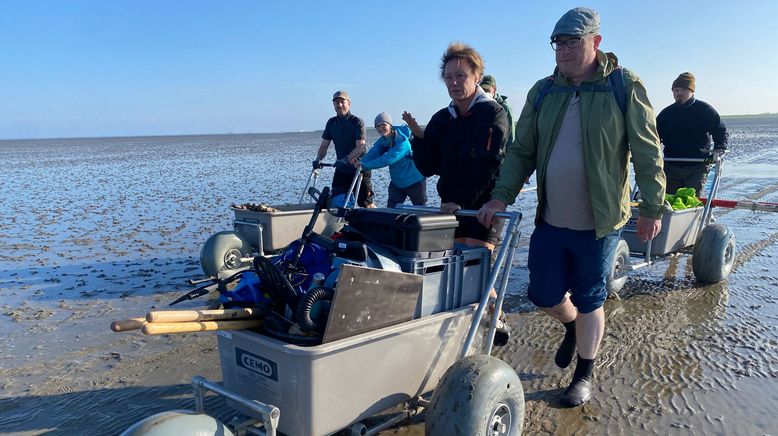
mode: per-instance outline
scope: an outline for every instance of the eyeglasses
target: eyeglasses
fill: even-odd
[[[566,40],[560,40],[556,39],[550,42],[551,46],[553,50],[557,51],[564,47],[571,49],[579,48],[584,38],[585,37],[579,37],[577,38],[573,38]]]

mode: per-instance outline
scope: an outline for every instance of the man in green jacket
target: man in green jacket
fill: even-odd
[[[508,120],[510,127],[510,135],[508,139],[508,144],[512,143],[515,139],[515,129],[516,119],[513,110],[507,101],[508,97],[497,92],[497,85],[494,76],[490,75],[484,75],[480,83],[480,87],[498,103],[502,106],[508,116]]]
[[[491,224],[495,214],[514,202],[528,176],[537,170],[538,204],[534,231],[530,243],[528,266],[530,272],[528,296],[532,302],[564,325],[566,334],[555,356],[556,365],[563,368],[568,367],[577,351],[578,358],[572,381],[560,400],[564,406],[579,406],[590,399],[594,362],[604,331],[604,312],[602,307],[607,296],[606,286],[621,228],[630,218],[629,160],[631,155],[642,200],[637,225],[638,236],[646,242],[660,232],[665,188],[665,179],[654,113],[639,77],[624,68],[615,74],[623,74],[623,103],[617,100],[617,91],[608,78],[618,68],[615,55],[600,52],[599,14],[590,8],[575,8],[564,14],[551,33],[551,46],[555,50],[557,67],[552,76],[538,81],[529,92],[516,128],[517,139],[509,146],[492,198],[478,211],[478,220],[485,225]]]

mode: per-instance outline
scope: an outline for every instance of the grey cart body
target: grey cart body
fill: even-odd
[[[474,305],[469,305],[458,309],[440,313],[315,347],[298,347],[249,331],[219,332],[218,340],[224,387],[245,397],[278,407],[281,412],[278,430],[289,435],[327,435],[433,390],[443,374],[457,359],[474,313]],[[249,410],[232,401],[231,406],[247,414]]]
[[[458,248],[427,257],[396,257],[397,271],[380,270],[381,283],[374,282],[367,288],[390,293],[402,275],[417,277],[412,281],[420,285],[407,311],[407,319],[327,342],[327,330],[322,345],[299,346],[253,331],[218,331],[217,335],[223,385],[197,377],[193,380],[197,416],[202,420],[205,391],[212,391],[226,398],[226,403],[245,417],[226,427],[215,419],[211,427],[242,434],[328,435],[349,427],[352,434],[371,435],[427,408],[427,433],[435,435],[451,434],[450,425],[461,426],[468,435],[479,432],[502,435],[520,435],[523,421],[524,399],[519,377],[510,366],[491,355],[509,275],[502,272],[504,265],[511,265],[518,244],[520,212],[497,214],[508,221],[505,238],[494,265],[490,267],[490,251],[484,248]],[[457,402],[470,400],[485,397],[482,408],[469,416],[453,411]],[[137,435],[169,416],[156,414],[128,429],[125,435]],[[358,276],[373,277],[365,266],[343,264],[335,294],[339,295],[346,269]],[[203,425],[187,415],[178,414],[175,429],[183,434]],[[381,421],[368,429],[363,420],[398,406],[404,406],[401,412],[382,416]],[[345,305],[346,315],[358,317],[381,315],[380,311],[360,310],[358,305]],[[437,213],[437,208],[405,207],[408,212]],[[328,327],[341,312],[336,312],[337,301],[333,301]],[[447,394],[429,398],[428,393],[439,390]],[[475,216],[476,211],[460,211],[456,215]],[[490,299],[491,289],[496,290],[496,299]],[[361,288],[350,289],[359,293]]]

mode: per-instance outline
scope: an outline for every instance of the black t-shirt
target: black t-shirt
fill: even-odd
[[[337,159],[341,159],[347,156],[356,146],[357,140],[366,140],[366,130],[363,120],[349,112],[343,117],[336,116],[329,119],[326,124],[324,131],[322,135],[322,139],[334,141],[336,154]]]
[[[352,152],[356,146],[357,141],[366,139],[366,129],[363,120],[349,112],[343,117],[334,116],[328,120],[322,135],[322,139],[329,140],[334,142],[337,159],[342,159]],[[333,178],[333,186],[349,186],[354,176],[354,171],[337,169]],[[367,177],[369,177],[369,172],[366,171]]]

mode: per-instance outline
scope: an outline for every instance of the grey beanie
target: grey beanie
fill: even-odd
[[[582,37],[589,34],[599,33],[600,29],[600,18],[598,12],[592,9],[583,7],[577,7],[566,12],[559,20],[556,24],[551,36],[552,40],[560,35],[567,35],[577,37]]]
[[[381,112],[381,113],[377,115],[374,122],[374,126],[377,126],[382,123],[386,123],[390,125],[391,126],[392,125],[392,121],[391,117],[388,113],[384,112]]]

